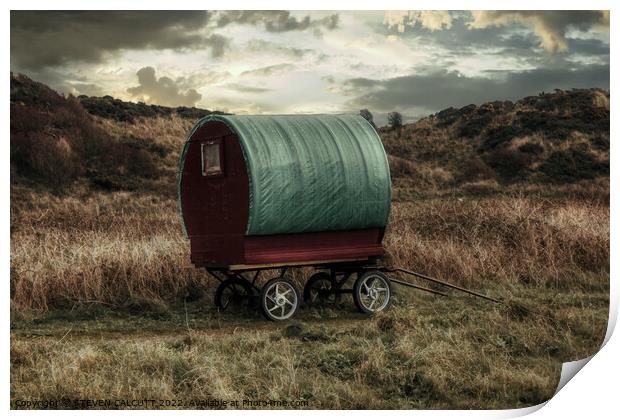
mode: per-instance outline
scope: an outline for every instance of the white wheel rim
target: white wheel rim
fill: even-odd
[[[264,302],[264,307],[271,317],[278,320],[283,320],[292,316],[297,308],[298,302],[297,294],[292,285],[284,281],[278,281],[269,286],[265,293]]]
[[[371,312],[377,312],[383,310],[389,304],[390,294],[389,286],[386,279],[378,275],[370,275],[363,280],[360,286],[358,294],[360,303],[365,309]]]

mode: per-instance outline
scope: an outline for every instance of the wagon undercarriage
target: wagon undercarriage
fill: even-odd
[[[393,295],[392,283],[443,296],[448,296],[443,292],[389,276],[389,274],[397,272],[417,277],[442,286],[456,290],[497,303],[500,301],[485,295],[409,270],[397,267],[388,267],[375,264],[334,263],[312,266],[316,271],[306,280],[301,294],[288,272],[291,266],[258,268],[253,269],[249,267],[239,270],[206,268],[220,283],[216,290],[214,298],[216,307],[222,311],[238,311],[245,308],[258,305],[265,317],[273,321],[283,321],[293,318],[303,304],[309,307],[318,306],[334,306],[341,302],[343,294],[351,294],[356,307],[362,313],[371,314],[385,310],[390,306]],[[279,273],[259,287],[258,283],[262,282],[263,272],[278,269]]]

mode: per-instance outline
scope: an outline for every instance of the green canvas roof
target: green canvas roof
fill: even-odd
[[[220,121],[226,124],[238,135],[246,163],[249,179],[249,217],[246,234],[255,235],[346,230],[386,226],[391,202],[391,183],[387,158],[381,141],[373,127],[360,115],[282,115],[272,116],[210,115],[200,120],[189,136],[188,141],[197,128],[209,121]]]

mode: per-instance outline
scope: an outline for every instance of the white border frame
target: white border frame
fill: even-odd
[[[74,0],[60,0],[53,2],[37,0],[8,1],[8,9],[2,15],[1,27],[5,33],[3,62],[4,68],[10,70],[10,10],[37,9],[45,10],[60,9],[201,9],[213,5],[213,9],[283,9],[310,10],[401,10],[405,9],[432,10],[485,10],[611,10],[610,38],[611,60],[610,90],[612,95],[611,128],[611,160],[616,161],[615,135],[618,131],[615,113],[613,68],[617,68],[617,40],[613,39],[618,23],[617,15],[620,11],[619,2],[593,0],[586,2],[552,0],[544,2],[528,0],[499,2],[484,0],[471,0],[464,2],[452,0],[394,1],[390,0],[379,2],[361,1],[355,2],[316,0],[300,0],[295,2],[279,0],[258,3],[247,0],[229,0],[224,3],[184,0],[173,2],[135,0],[129,4],[126,0],[93,1],[85,3]],[[617,415],[618,402],[617,392],[619,365],[617,357],[620,347],[618,338],[612,336],[618,313],[618,286],[614,276],[618,271],[619,256],[614,245],[618,232],[614,216],[617,212],[616,187],[617,170],[611,165],[611,287],[610,294],[611,302],[609,323],[604,346],[598,354],[581,362],[569,364],[563,369],[563,375],[587,364],[576,380],[571,381],[547,403],[524,409],[496,411],[411,411],[361,412],[341,411],[334,415],[358,420],[367,416],[391,416],[399,418],[414,416],[418,418],[500,418],[521,416],[534,412],[537,418],[581,418],[588,416],[608,418],[611,413]],[[278,419],[290,416],[313,417],[323,414],[311,411],[297,411],[293,414],[288,411],[253,411],[249,413],[239,411],[217,412],[212,411],[208,413],[183,411],[168,412],[138,411],[115,412],[113,416],[147,418],[163,416],[203,417],[207,416],[239,418],[248,414],[260,418]],[[2,302],[9,302],[10,233],[9,175],[2,178],[1,188],[6,201],[2,207],[4,224],[2,224],[5,277],[2,290]],[[46,411],[10,411],[9,415],[13,417],[42,416],[54,418],[99,417],[112,415],[105,411],[52,412]],[[9,155],[9,84],[4,82],[4,100],[2,104],[5,135],[2,167],[8,172],[10,167]],[[10,389],[9,339],[2,346],[2,366],[5,410],[9,411]],[[3,320],[3,331],[10,331],[9,305],[6,305]]]

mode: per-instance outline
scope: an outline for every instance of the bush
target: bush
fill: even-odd
[[[523,134],[519,127],[514,125],[504,125],[491,128],[485,131],[479,148],[484,151],[494,149],[509,142],[514,138]]]
[[[454,107],[450,107],[439,112],[434,115],[438,119],[437,126],[442,128],[447,127],[451,125],[457,121],[462,114]]]
[[[375,125],[372,113],[367,109],[363,109],[361,110],[360,111],[360,116],[361,116],[365,119],[375,128],[376,128],[376,125]]]
[[[402,115],[398,112],[391,112],[389,113],[388,114],[388,125],[393,129],[399,128],[402,126],[403,120]]]
[[[495,177],[495,172],[478,156],[474,156],[469,159],[465,160],[459,167],[460,171],[458,176],[458,180],[462,182],[476,181],[481,180],[487,179],[491,179]]]
[[[610,149],[610,141],[609,137],[600,134],[595,136],[592,138],[592,142],[593,146],[599,150],[604,151],[609,151]]]
[[[493,114],[488,113],[481,115],[477,115],[468,120],[459,128],[458,135],[459,137],[463,137],[472,138],[480,135],[487,126],[493,119]]]
[[[537,143],[525,143],[518,147],[519,152],[530,155],[538,155],[542,154],[545,150],[543,146]]]
[[[500,149],[490,152],[485,155],[484,160],[501,178],[507,181],[512,181],[520,177],[524,177],[529,166],[532,160],[530,156],[519,151],[508,149]]]
[[[77,177],[83,173],[83,167],[80,160],[73,150],[66,138],[57,138],[47,135],[42,132],[34,132],[29,134],[19,133],[12,137],[11,164],[15,165],[19,174],[55,187],[63,186],[71,182]]]
[[[542,164],[540,169],[550,182],[572,182],[585,179],[592,179],[601,176],[609,176],[609,161],[598,161],[592,154],[585,150],[574,148],[566,150],[561,150],[553,152],[546,161]]]
[[[420,176],[420,173],[416,167],[411,161],[390,155],[388,157],[390,172],[392,178],[406,177],[416,177]]]

